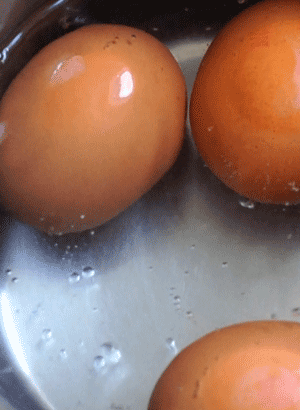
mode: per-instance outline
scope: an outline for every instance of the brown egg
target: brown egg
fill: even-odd
[[[295,0],[261,1],[242,12],[224,27],[212,43],[200,65],[191,98],[190,111],[190,120],[195,142],[202,157],[212,171],[228,186],[240,194],[253,200],[265,203],[281,204],[285,203],[296,204],[300,201],[300,2]]]
[[[182,144],[185,128],[186,98],[185,80],[178,64],[167,47],[152,36],[140,30],[120,25],[92,25],[81,28],[58,39],[41,50],[18,75],[7,90],[0,104],[0,196],[2,204],[18,218],[47,232],[55,234],[84,230],[104,223],[126,208],[152,187],[173,164]]]
[[[300,324],[295,322],[281,321],[254,321],[231,326],[212,332],[188,346],[172,361],[159,380],[153,392],[148,409],[153,410],[277,410],[299,410],[300,406]]]

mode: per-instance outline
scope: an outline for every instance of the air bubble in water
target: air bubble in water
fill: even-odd
[[[61,349],[60,352],[60,358],[63,360],[67,358],[68,356],[68,355],[65,349]]]
[[[68,281],[70,282],[68,283],[74,284],[72,283],[77,283],[80,279],[80,275],[76,272],[73,272],[69,277]]]
[[[8,269],[4,272],[8,275],[11,275],[12,274],[12,270],[10,269]]]
[[[175,295],[177,296],[174,296],[174,304],[177,309],[180,309],[181,299],[179,295]]]
[[[18,282],[19,279],[16,277],[14,277],[10,280],[14,283]]]
[[[228,262],[223,262],[222,264],[222,268],[224,268],[228,267]]]
[[[250,209],[254,209],[255,207],[255,206],[254,202],[253,202],[249,200],[240,200],[239,203],[242,207]]]
[[[82,276],[86,278],[90,278],[94,276],[95,275],[95,271],[92,267],[88,266],[86,267],[82,270]]]
[[[108,342],[103,344],[100,349],[101,351],[102,356],[104,357],[106,362],[112,364],[116,364],[120,361],[121,357],[121,355],[120,351],[113,346],[112,343]]]
[[[191,246],[191,250],[194,250],[195,249],[195,245],[194,244]]]
[[[174,339],[170,337],[171,338],[167,338],[166,343],[167,347],[172,353],[176,354],[178,351],[175,340]]]
[[[93,365],[94,369],[98,372],[103,369],[103,368],[105,365],[105,360],[103,356],[99,355],[98,357],[97,355],[94,359]]]
[[[52,337],[52,331],[49,329],[44,329],[42,333],[42,339],[47,340],[45,341],[49,341]]]

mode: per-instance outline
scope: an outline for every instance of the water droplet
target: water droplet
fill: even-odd
[[[65,349],[61,349],[60,351],[60,355],[59,353],[61,359],[64,360],[68,357],[68,355]]]
[[[18,282],[19,279],[16,277],[14,277],[10,280],[14,283]]]
[[[88,266],[89,267],[85,267],[82,271],[82,276],[86,278],[90,278],[94,276],[95,275],[95,271],[92,267]]]
[[[209,27],[208,25],[205,29],[206,31],[210,31],[211,29],[210,25]]]
[[[71,246],[69,245],[65,248],[68,250],[70,250]]]
[[[299,190],[299,187],[297,187],[295,181],[291,182],[287,184],[291,187],[291,190],[295,192],[299,192],[300,188]]]
[[[78,247],[78,245],[74,245],[74,248],[77,249]]]
[[[287,239],[291,239],[292,238],[292,234],[288,234],[287,237]]]
[[[240,200],[239,203],[242,207],[250,209],[254,209],[255,207],[255,203],[249,200]]]
[[[276,319],[277,317],[278,316],[274,313],[272,313],[270,317],[272,318],[270,319]]]
[[[90,234],[92,237],[95,233],[95,231],[93,229],[91,232],[90,230]]]
[[[57,247],[58,245],[58,243],[56,243],[55,242],[54,247]]]
[[[174,354],[177,354],[178,351],[175,340],[171,337],[166,339],[166,344],[167,348]]]
[[[99,355],[100,356],[96,356],[94,359],[93,365],[94,369],[98,372],[102,370],[106,363],[105,364],[105,360],[103,356]]]
[[[52,337],[52,331],[49,329],[44,329],[42,333],[42,339],[43,339],[47,341],[51,339]]]
[[[206,129],[210,132],[213,130],[214,126],[211,126]]]
[[[222,268],[224,268],[228,267],[228,262],[223,262],[222,264]]]
[[[68,283],[74,284],[72,283],[76,283],[80,280],[80,276],[79,273],[75,272],[73,272],[69,277],[68,281],[70,282]]]
[[[192,318],[193,316],[193,315],[192,311],[187,311],[186,314],[188,318]]]
[[[82,219],[86,218],[84,217],[86,216],[82,214],[80,217]]]
[[[153,270],[153,267],[151,266],[149,266],[149,270]]]
[[[8,269],[4,272],[8,275],[11,275],[12,274],[12,270],[10,269]]]
[[[238,4],[245,4],[247,0],[237,0]]]
[[[291,204],[288,202],[289,201],[285,202],[285,206],[289,206]]]
[[[99,310],[98,307],[94,307],[93,310],[93,312],[97,312]]]
[[[191,246],[191,250],[194,250],[195,249],[195,245],[194,244]]]
[[[189,272],[187,269],[185,272],[184,270],[184,274],[187,274],[185,275],[189,274]]]
[[[158,27],[153,27],[152,30],[156,32],[159,30]]]

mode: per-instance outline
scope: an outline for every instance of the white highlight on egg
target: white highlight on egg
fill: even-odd
[[[109,87],[109,101],[111,105],[117,105],[126,101],[126,98],[130,97],[133,93],[134,89],[134,80],[131,72],[125,67],[121,72],[114,76],[111,81]]]
[[[128,96],[132,94],[133,90],[133,78],[130,72],[129,71],[125,71],[120,77],[120,88],[119,97],[122,98],[128,97]]]
[[[50,84],[55,85],[61,84],[71,79],[72,78],[76,77],[84,72],[86,68],[86,65],[83,56],[74,56],[59,63],[56,68],[53,72],[50,80]]]

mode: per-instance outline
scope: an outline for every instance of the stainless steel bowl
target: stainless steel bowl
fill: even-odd
[[[299,206],[270,206],[253,203],[231,191],[209,171],[195,149],[187,122],[187,137],[176,164],[151,190],[132,206],[107,224],[82,234],[50,237],[1,213],[0,262],[1,293],[0,344],[0,392],[5,409],[26,410],[108,410],[146,410],[148,401],[157,379],[176,354],[196,339],[216,328],[243,321],[261,319],[300,319],[300,299]],[[84,24],[95,22],[114,22],[139,27],[156,36],[168,46],[178,61],[186,78],[189,95],[201,59],[212,40],[221,27],[236,14],[257,1],[218,0],[202,1],[194,9],[182,2],[172,6],[161,2],[109,2],[90,0],[27,1],[17,0],[12,4],[0,3],[0,91],[1,95],[13,77],[38,49],[53,39]]]

